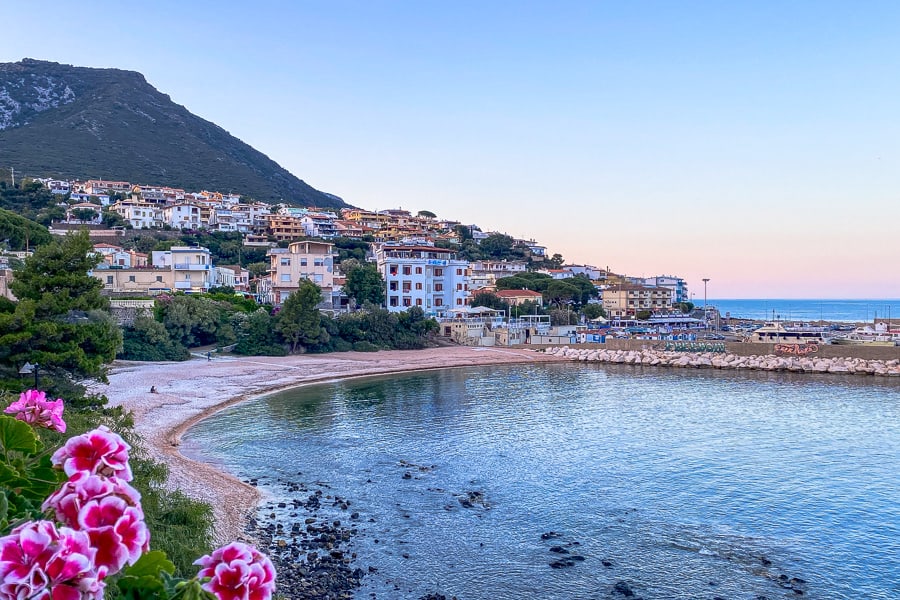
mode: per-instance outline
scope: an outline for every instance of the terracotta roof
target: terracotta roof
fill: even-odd
[[[542,297],[542,293],[530,290],[499,290],[494,294],[501,298],[533,297]]]

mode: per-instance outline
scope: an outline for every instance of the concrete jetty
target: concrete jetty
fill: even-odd
[[[846,357],[829,357],[758,355],[745,356],[728,353],[700,352],[680,352],[650,349],[636,350],[603,349],[589,348],[579,349],[563,346],[546,348],[544,352],[555,357],[578,361],[688,368],[740,369],[770,371],[853,374],[891,377],[900,377],[900,359],[887,360]]]

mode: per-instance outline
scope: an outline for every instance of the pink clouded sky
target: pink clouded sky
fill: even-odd
[[[900,6],[893,2],[741,3],[702,2],[566,3],[255,2],[162,2],[139,5],[52,1],[4,6],[4,20],[15,24],[0,37],[0,62],[30,57],[87,66],[140,70],[156,88],[262,151],[311,184],[364,208],[421,210],[541,242],[571,262],[587,263],[631,275],[673,274],[686,278],[695,295],[702,292],[702,277],[710,277],[709,297],[900,298],[898,226],[900,215],[900,125],[895,99],[900,96],[900,45],[895,32]],[[65,43],[37,34],[60,22],[72,33]]]

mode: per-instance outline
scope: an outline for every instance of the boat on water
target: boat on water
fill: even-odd
[[[802,324],[785,326],[780,322],[767,322],[762,326],[752,331],[746,341],[761,343],[800,344],[825,344],[831,341],[828,328]]]
[[[900,344],[900,335],[892,332],[880,324],[874,329],[868,325],[864,327],[854,329],[851,333],[836,337],[832,340],[832,344],[841,345],[893,346]]]

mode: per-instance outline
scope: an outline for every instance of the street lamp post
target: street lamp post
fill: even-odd
[[[707,303],[707,285],[711,278],[703,278],[702,280],[704,284],[704,328],[708,330],[708,324]]]
[[[39,389],[39,366],[37,363],[33,364],[33,365],[27,361],[19,371],[20,374],[25,375],[33,373],[35,378],[35,390]]]

